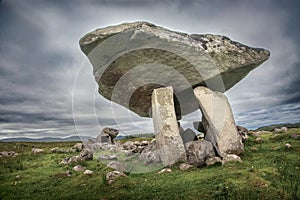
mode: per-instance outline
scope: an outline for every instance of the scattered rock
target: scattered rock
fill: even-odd
[[[107,164],[107,168],[108,167],[112,168],[118,171],[125,171],[126,169],[126,168],[121,162],[117,161],[111,161],[111,162]]]
[[[2,151],[4,152],[0,152],[0,158],[3,157],[3,158],[8,157],[16,157],[18,154],[16,152],[12,151]]]
[[[182,139],[180,135],[175,112],[174,108],[173,91],[173,87],[167,87],[163,88],[154,89],[152,95],[152,116],[153,120],[155,137],[156,141],[156,145],[157,150],[160,150],[160,158],[164,166],[169,166],[179,161],[186,161],[185,148]]]
[[[206,165],[209,166],[213,165],[217,163],[222,163],[222,159],[219,157],[211,157],[213,158],[208,158],[205,162]]]
[[[83,150],[84,146],[82,143],[77,143],[73,146],[73,150],[74,148],[77,152],[81,152]]]
[[[71,170],[70,172],[69,170],[64,173],[60,173],[52,175],[49,177],[59,178],[68,177],[72,176]]]
[[[66,158],[59,163],[61,164],[65,164],[76,163],[84,160],[84,158],[80,156],[71,156],[73,157]]]
[[[228,154],[224,156],[222,162],[223,165],[228,162],[237,161],[238,162],[242,162],[241,158],[239,156],[232,154]]]
[[[183,171],[187,170],[194,167],[194,166],[186,163],[182,163],[181,165],[180,163],[179,169]]]
[[[158,150],[156,146],[156,142],[154,139],[154,141],[149,144],[149,145],[145,147],[141,153],[140,157],[138,158],[143,161],[144,161],[145,164],[160,163],[161,161],[160,154],[160,150]]]
[[[285,145],[287,149],[288,149],[292,148],[292,145],[288,143],[285,144]]]
[[[123,144],[123,149],[126,150],[133,150],[137,148],[133,141],[128,141]]]
[[[42,149],[36,148],[32,148],[31,152],[34,154],[40,154],[44,153],[44,150]]]
[[[117,155],[102,155],[97,158],[100,160],[117,160],[117,158],[118,160]]]
[[[215,153],[214,148],[211,142],[205,140],[203,141],[198,141],[200,140],[196,141],[188,142],[186,145],[186,149],[187,161],[188,163],[197,167],[201,167],[205,166],[205,161],[209,158],[215,157],[216,156]]]
[[[275,133],[279,133],[286,132],[288,131],[288,128],[286,127],[282,127],[280,128],[276,128],[272,131]]]
[[[157,173],[160,174],[170,173],[173,171],[169,168],[165,168],[160,171]]]
[[[72,168],[74,171],[82,171],[86,170],[86,168],[81,166],[82,165],[77,165]]]
[[[240,154],[244,149],[241,136],[239,134],[235,124],[232,111],[230,105],[226,96],[220,92],[215,92],[205,87],[200,86],[194,89],[195,95],[199,103],[200,109],[203,115],[202,123],[206,121],[204,125],[206,132],[205,140],[210,141],[214,146],[220,156],[224,154]]]
[[[88,175],[93,175],[95,173],[91,170],[85,170],[83,174]]]
[[[122,172],[115,170],[116,171],[108,172],[106,175],[106,180],[108,185],[112,184],[118,177],[126,177],[126,175]]]
[[[141,142],[141,146],[147,146],[149,143],[150,142],[145,140]]]
[[[254,142],[258,143],[262,143],[263,141],[264,140],[260,137],[256,137],[258,138],[254,139]]]
[[[85,148],[80,152],[80,156],[84,159],[82,160],[92,160],[93,158],[93,153],[89,150]]]
[[[60,147],[55,147],[51,149],[50,152],[51,153],[67,153],[69,152],[63,149],[58,148]]]
[[[259,130],[261,131],[257,131],[253,133],[253,136],[258,137],[260,137],[260,135],[267,134],[271,133],[267,131]]]

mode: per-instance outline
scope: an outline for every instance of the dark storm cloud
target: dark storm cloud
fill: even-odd
[[[112,104],[97,94],[97,87],[93,79],[91,65],[87,62],[82,62],[87,59],[79,49],[78,40],[86,33],[96,28],[128,21],[146,20],[171,29],[191,33],[211,33],[227,35],[232,39],[252,46],[267,48],[272,52],[270,60],[257,69],[250,73],[248,77],[226,93],[232,105],[235,116],[238,123],[252,128],[274,122],[291,122],[299,118],[299,54],[299,1],[253,1],[185,0],[169,0],[165,1],[151,0],[146,1],[136,0],[99,0],[83,1],[79,0],[67,1],[58,0],[28,1],[7,0],[0,3],[0,134],[4,137],[17,137],[21,136],[40,137],[45,135],[62,136],[72,135],[77,133],[95,136],[103,126],[110,126],[118,128],[127,133],[135,133],[143,130],[152,131],[152,126],[150,121],[136,116],[119,106]],[[186,124],[199,119],[199,113],[186,117]],[[73,115],[77,126],[74,126]],[[78,82],[73,86],[75,78]]]

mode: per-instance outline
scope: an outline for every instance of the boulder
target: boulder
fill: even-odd
[[[137,146],[135,145],[133,141],[127,141],[122,145],[124,150],[133,150],[137,148]]]
[[[216,156],[215,153],[214,148],[211,142],[204,140],[205,141],[201,141],[197,140],[199,141],[192,141],[187,143],[186,146],[186,151],[187,161],[188,163],[197,167],[201,167],[205,166],[205,161],[208,159]]]
[[[3,157],[16,157],[18,154],[16,152],[12,151],[2,151],[4,152],[0,152],[0,158]]]
[[[115,170],[116,171],[108,172],[106,175],[106,180],[108,185],[112,184],[118,177],[126,177],[126,175],[122,172]]]
[[[180,136],[174,108],[173,91],[172,87],[168,87],[164,88],[159,88],[154,90],[152,96],[152,116],[153,120],[155,137],[156,141],[156,148],[160,150],[160,157],[163,165],[167,166],[172,165],[178,161],[185,161],[186,159],[185,154],[185,150],[181,136]]]
[[[154,89],[168,85],[172,85],[179,100],[175,105],[177,110],[183,113],[177,113],[185,115],[195,111],[199,107],[193,102],[194,98],[191,89],[200,85],[223,92],[229,89],[246,76],[252,70],[269,58],[270,53],[266,50],[258,48],[253,48],[231,40],[226,36],[207,34],[188,34],[166,29],[147,22],[131,22],[97,29],[87,34],[81,38],[79,42],[81,49],[88,57],[93,66],[93,70],[95,79],[99,86],[98,92],[106,98],[127,108],[143,117],[149,117],[149,110],[151,107],[151,94]],[[123,93],[127,90],[127,94]],[[185,101],[181,101],[182,97]]]
[[[242,139],[237,130],[230,105],[229,105],[227,97],[223,94],[219,92],[215,92],[205,87],[198,87],[194,89],[195,95],[199,103],[202,114],[205,122],[203,125],[206,130],[206,134],[205,139],[211,142],[214,146],[221,157],[225,154],[239,154],[244,150],[243,146]]]

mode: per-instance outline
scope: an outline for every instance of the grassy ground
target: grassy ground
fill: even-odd
[[[40,155],[34,155],[30,152],[33,147],[43,148],[47,151],[56,146],[68,149],[75,144],[71,142],[67,143],[0,143],[0,151],[14,151],[20,154],[14,158],[0,158],[0,199],[106,199],[273,199],[300,199],[300,140],[291,138],[291,134],[300,133],[300,129],[291,129],[286,133],[281,133],[276,137],[271,133],[262,135],[262,142],[256,142],[255,137],[251,137],[245,144],[245,151],[242,156],[243,163],[230,162],[223,166],[217,165],[199,169],[195,168],[188,171],[180,171],[177,165],[172,167],[172,173],[158,175],[157,171],[141,174],[130,174],[119,179],[111,185],[106,184],[105,175],[110,169],[97,160],[87,161],[79,163],[96,172],[93,176],[87,176],[79,172],[72,172],[72,177],[55,177],[51,176],[71,169],[75,164],[67,166],[58,164],[61,160],[72,155],[78,155],[78,153],[58,154],[45,153]],[[285,143],[290,143],[292,148],[286,148]],[[21,178],[16,178],[17,174]]]

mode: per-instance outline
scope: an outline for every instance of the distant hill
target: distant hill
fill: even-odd
[[[29,138],[25,137],[13,138],[8,138],[0,140],[2,142],[62,142],[79,141],[86,141],[90,139],[92,139],[92,137],[86,136],[81,137],[77,136],[69,136],[71,137],[61,138],[46,137],[42,138]]]
[[[281,124],[274,124],[266,126],[263,126],[256,129],[256,131],[261,130],[269,131],[273,131],[276,128],[286,127],[289,128],[300,128],[300,123],[285,123]]]

